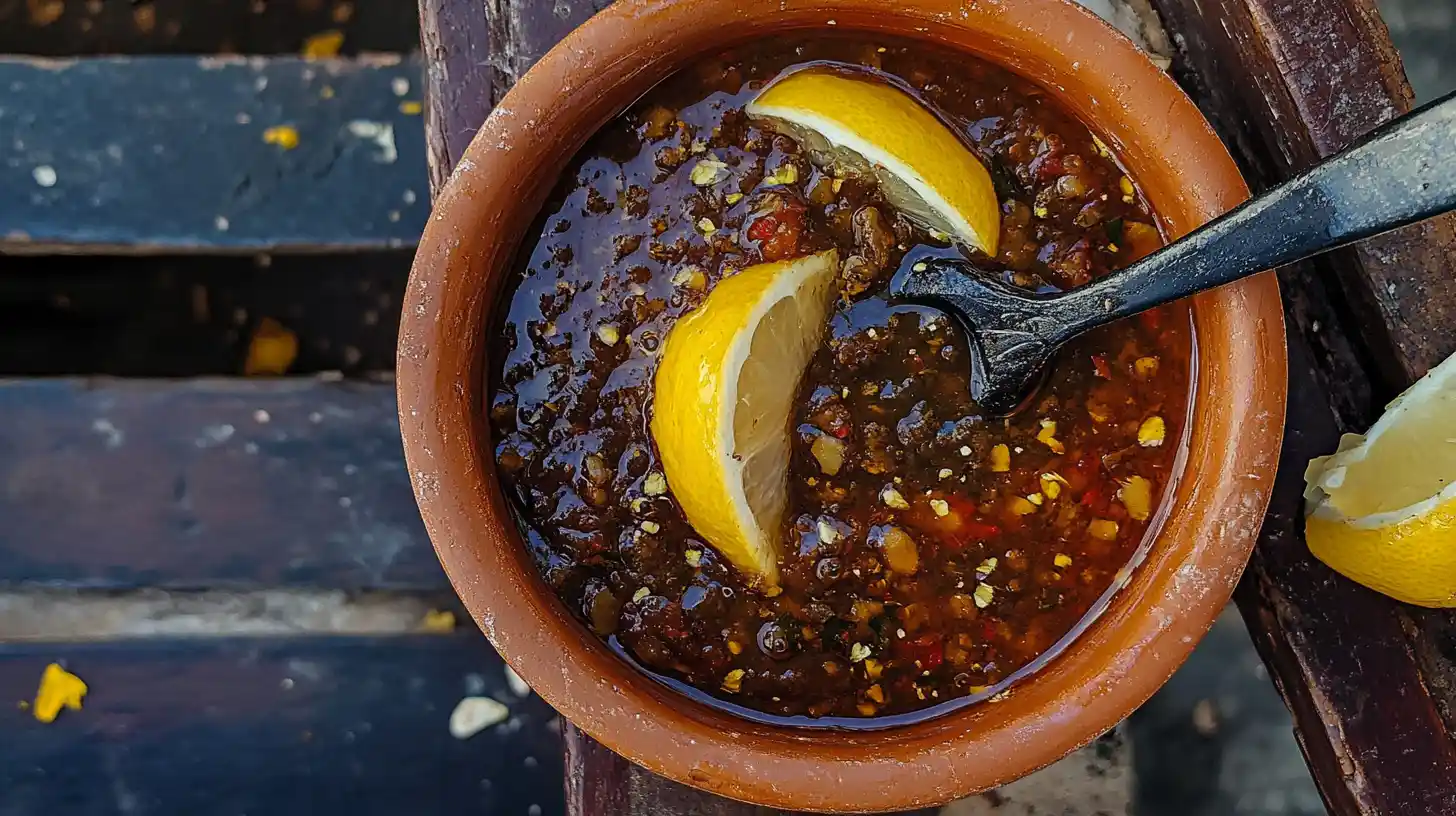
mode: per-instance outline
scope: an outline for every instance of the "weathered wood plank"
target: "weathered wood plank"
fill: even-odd
[[[1310,264],[1281,271],[1291,331],[1291,401],[1283,468],[1262,538],[1237,597],[1246,619],[1298,723],[1301,742],[1330,808],[1337,814],[1449,812],[1456,808],[1456,752],[1450,739],[1453,669],[1449,614],[1407,608],[1342,579],[1310,557],[1302,540],[1302,470],[1308,458],[1333,450],[1339,431],[1365,427],[1392,394],[1456,347],[1448,328],[1456,307],[1456,243],[1450,216],[1419,224]],[[1295,5],[1262,0],[1162,0],[1158,5],[1180,49],[1179,71],[1258,187],[1273,184],[1348,144],[1373,127],[1410,108],[1410,92],[1372,0],[1315,0]]]
[[[402,458],[393,385],[289,379],[157,381],[115,380],[23,380],[0,384],[0,585],[60,585],[102,588],[302,587],[436,589],[449,587],[420,522]]]
[[[294,58],[145,57],[54,60],[0,59],[0,243],[0,252],[250,252],[270,250],[336,251],[408,246],[416,241],[428,212],[421,121],[421,67],[417,60],[392,57],[313,61]]]
[[[552,814],[562,813],[560,739],[555,714],[538,697],[521,697],[509,686],[503,665],[477,631],[435,636],[135,640],[100,643],[0,643],[0,812],[11,814],[71,813],[182,816],[263,813],[278,816],[477,813]],[[81,711],[64,711],[54,723],[42,725],[16,703],[33,699],[42,670],[51,660],[62,662],[91,686]],[[463,741],[447,729],[452,709],[466,695],[490,697],[508,705],[510,718]]]
[[[0,0],[0,53],[53,56],[157,54],[291,54],[300,52],[309,37],[334,30],[343,35],[342,53],[407,52],[418,48],[418,18],[413,0],[268,0],[141,0],[129,3],[116,0]]]

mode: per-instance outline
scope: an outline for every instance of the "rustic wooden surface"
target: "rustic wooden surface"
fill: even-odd
[[[0,643],[0,814],[187,814],[191,816],[354,814],[361,816],[467,813],[555,814],[562,811],[560,739],[554,712],[537,697],[521,695],[509,685],[503,665],[476,629],[447,634],[389,637],[173,638],[87,643]],[[58,660],[90,686],[82,711],[63,711],[54,723],[42,724],[17,703],[33,699],[44,666]],[[453,738],[447,726],[452,710],[465,695],[485,695],[508,705],[510,719],[467,740]]]
[[[418,13],[414,0],[152,0],[0,0],[0,53],[58,56],[164,53],[187,54],[298,54],[311,37],[327,32],[342,33],[341,53],[348,55],[371,52],[408,52],[418,48]]]
[[[1281,270],[1291,335],[1291,400],[1283,469],[1262,538],[1237,597],[1247,623],[1297,721],[1300,741],[1331,811],[1337,814],[1456,813],[1456,750],[1450,737],[1455,673],[1451,614],[1406,607],[1341,579],[1309,556],[1302,539],[1302,468],[1309,457],[1331,451],[1340,432],[1364,429],[1392,395],[1456,348],[1450,324],[1456,308],[1456,255],[1451,216],[1419,224],[1305,265]],[[1162,0],[1159,11],[1182,51],[1175,68],[1235,152],[1254,187],[1268,186],[1351,143],[1373,127],[1411,108],[1411,93],[1372,0],[1313,0],[1292,4],[1268,0]]]
[[[1384,401],[1456,346],[1447,326],[1456,306],[1451,219],[1437,219],[1309,264],[1281,271],[1291,329],[1291,423],[1276,497],[1238,600],[1255,639],[1296,719],[1302,746],[1331,809],[1337,814],[1456,813],[1456,759],[1442,714],[1456,710],[1455,641],[1446,614],[1413,612],[1339,578],[1309,557],[1300,536],[1302,471],[1307,458],[1332,450],[1341,431],[1367,425]],[[1314,0],[1292,5],[1270,0],[1159,0],[1156,4],[1181,52],[1176,74],[1211,117],[1257,187],[1287,177],[1410,107],[1410,92],[1372,0]],[[433,183],[440,184],[501,92],[553,38],[595,9],[557,3],[567,14],[553,17],[546,4],[512,0],[488,2],[484,18],[475,4],[452,0],[421,0],[422,32],[429,71],[428,153]],[[569,801],[575,814],[606,806],[644,814],[683,795],[676,787],[633,768],[567,726]],[[698,796],[698,812],[754,812]]]
[[[0,587],[59,586],[112,589],[250,587],[437,590],[449,588],[419,519],[403,461],[392,383],[330,382],[308,378],[270,380],[111,380],[47,379],[0,381],[0,519]]]
[[[0,253],[45,251],[129,253],[364,250],[414,245],[429,211],[423,161],[421,63],[413,58],[377,56],[357,59],[128,57],[64,60],[0,59],[0,190]],[[291,127],[296,146],[267,142],[264,135],[273,127]]]

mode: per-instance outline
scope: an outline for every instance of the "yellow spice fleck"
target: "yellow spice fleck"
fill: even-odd
[[[975,603],[978,608],[985,608],[989,606],[994,599],[995,590],[991,585],[982,583],[976,587],[973,593],[973,598]]]
[[[1115,521],[1104,519],[1093,519],[1088,526],[1088,534],[1097,539],[1107,541],[1111,541],[1117,538],[1119,531],[1119,525]]]
[[[878,680],[882,674],[883,668],[882,664],[878,661],[868,657],[863,663],[867,677],[872,680]]]
[[[735,655],[741,654],[743,647],[739,642],[733,640],[729,640],[727,646],[728,650]]]
[[[1124,175],[1119,180],[1119,188],[1125,197],[1132,197],[1136,191],[1130,178]]]
[[[259,323],[251,337],[243,371],[245,376],[276,376],[284,374],[295,360],[298,352],[298,343],[297,336],[274,319],[265,317]]]
[[[298,130],[290,125],[279,125],[265,129],[262,136],[264,143],[275,145],[284,150],[292,150],[300,144],[300,136]]]
[[[947,501],[940,499],[931,499],[929,504],[933,511],[938,516],[943,517],[949,515],[950,510]]]
[[[894,509],[908,509],[909,505],[900,492],[892,486],[886,486],[880,493],[881,501],[887,506]]]
[[[1073,563],[1073,559],[1069,556],[1063,553],[1059,553],[1054,556],[1054,565],[1060,569],[1064,569]]]
[[[798,171],[797,166],[791,163],[786,163],[778,168],[771,174],[764,179],[765,186],[777,186],[793,184],[798,180]]]
[[[730,206],[735,204],[739,201],[743,199],[744,195],[738,192],[734,192],[726,195],[725,198],[725,202]]]
[[[746,671],[742,669],[735,669],[728,672],[725,676],[721,685],[722,689],[731,693],[736,693],[740,691],[742,679]]]
[[[307,59],[319,59],[335,57],[340,51],[346,35],[340,30],[326,30],[306,38],[300,55]]]
[[[1032,505],[1041,506],[1044,504],[1044,496],[1040,493],[1027,494],[1026,498]]]
[[[456,617],[453,611],[447,610],[430,610],[425,615],[420,625],[422,631],[432,633],[443,634],[453,632],[456,626]]]
[[[886,698],[880,684],[874,684],[866,690],[866,696],[873,701],[880,704],[884,703]]]
[[[651,593],[649,588],[644,586],[635,591],[631,599],[633,603],[639,603],[644,599],[648,597]]]
[[[1137,432],[1138,444],[1143,447],[1158,447],[1164,443],[1166,432],[1166,426],[1163,418],[1155,415],[1143,421]]]
[[[1117,495],[1133,519],[1143,521],[1149,517],[1152,504],[1152,486],[1149,480],[1141,476],[1132,476],[1121,485]]]
[[[1012,498],[1010,502],[1010,508],[1012,513],[1018,516],[1023,516],[1032,514],[1036,512],[1036,505],[1024,497],[1017,496]]]
[[[1054,452],[1059,454],[1065,452],[1065,448],[1062,442],[1056,439],[1057,425],[1055,421],[1048,419],[1042,419],[1040,422],[1040,429],[1036,436],[1037,440],[1045,445]]]
[[[993,472],[1008,472],[1010,468],[1010,452],[1007,444],[998,444],[992,448],[990,456],[990,470]]]
[[[689,549],[684,552],[686,562],[691,566],[696,568],[701,566],[702,551],[695,549]]]
[[[1042,492],[1047,498],[1054,499],[1058,498],[1063,486],[1066,482],[1065,478],[1054,472],[1048,472],[1040,475],[1039,479]]]
[[[1152,356],[1145,356],[1137,359],[1134,363],[1134,370],[1138,377],[1145,379],[1149,379],[1157,373],[1159,366],[1159,358]]]
[[[89,689],[86,683],[77,676],[67,671],[58,664],[52,662],[44,669],[33,705],[32,711],[34,718],[43,723],[53,722],[63,708],[78,710],[82,709],[82,702]]]
[[[646,495],[653,496],[657,496],[665,494],[667,490],[667,482],[664,474],[660,472],[654,471],[646,475],[643,484],[643,491]]]

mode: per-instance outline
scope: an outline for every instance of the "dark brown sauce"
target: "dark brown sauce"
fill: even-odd
[[[965,339],[953,321],[928,309],[886,302],[884,286],[909,255],[953,250],[888,207],[872,182],[832,176],[814,167],[793,141],[753,126],[741,110],[766,79],[791,66],[825,60],[881,72],[915,91],[961,134],[991,171],[1003,209],[999,256],[971,258],[1020,286],[1069,289],[1126,264],[1159,245],[1152,214],[1105,148],[1038,88],[971,57],[921,44],[821,36],[760,43],[707,59],[670,79],[592,140],[565,175],[531,244],[499,333],[490,412],[503,479],[526,521],[530,551],[546,581],[574,613],[623,654],[672,685],[759,720],[837,727],[880,727],[940,713],[996,693],[1055,654],[1107,600],[1140,553],[1159,498],[1171,482],[1186,411],[1192,343],[1186,311],[1165,309],[1094,332],[1066,349],[1030,408],[1009,421],[983,418],[968,397]],[[649,433],[653,376],[662,342],[680,316],[699,305],[719,280],[747,266],[829,247],[841,250],[843,295],[796,403],[782,593],[770,598],[754,589],[696,535],[673,499]],[[823,472],[828,447],[844,460],[836,473]]]

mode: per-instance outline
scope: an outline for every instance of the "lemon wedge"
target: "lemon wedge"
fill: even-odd
[[[1456,472],[1456,358],[1445,360],[1387,406],[1384,413],[1365,435],[1345,434],[1335,455],[1312,459],[1306,471],[1306,540],[1314,555],[1344,576],[1401,601],[1428,607],[1456,607]]]
[[[818,166],[876,178],[887,201],[906,215],[994,257],[999,239],[999,204],[989,172],[954,132],[912,95],[887,82],[821,67],[787,73],[763,89],[745,108],[751,118],[796,140]]]
[[[800,377],[821,342],[835,293],[834,282],[840,265],[836,251],[832,250],[805,257],[750,267],[720,282],[700,307],[681,319],[668,333],[654,384],[654,404],[651,430],[660,452],[665,475],[691,526],[747,577],[771,588],[778,582],[778,544],[786,510],[787,471],[790,457],[790,418]]]

